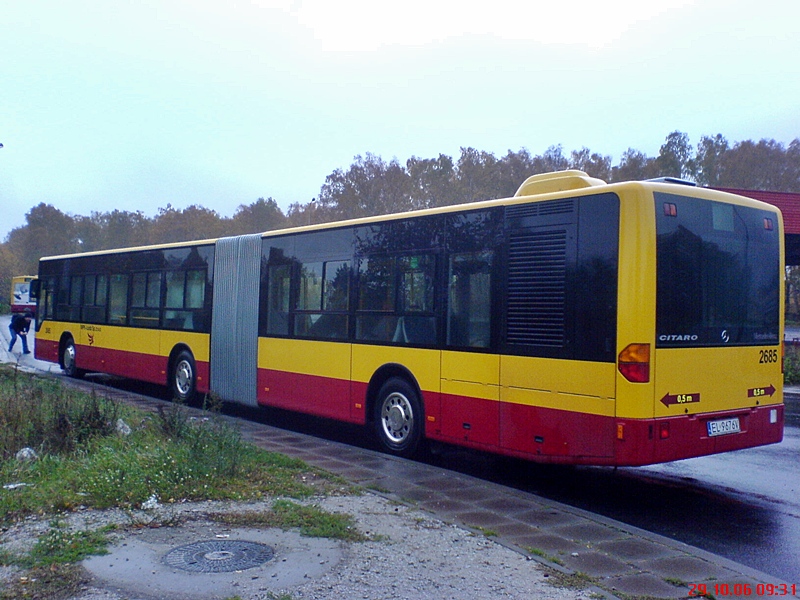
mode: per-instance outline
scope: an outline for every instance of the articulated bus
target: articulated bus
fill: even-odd
[[[409,456],[427,439],[543,462],[603,465],[643,465],[781,442],[784,418],[782,359],[784,295],[783,220],[777,208],[747,198],[664,180],[607,184],[576,170],[529,177],[512,198],[220,239],[41,259],[37,358],[58,362],[69,376],[96,371],[168,385],[178,400],[189,400],[196,392],[255,407],[274,407],[367,426],[388,452]]]
[[[10,303],[11,313],[17,313],[30,312],[35,314],[36,306],[36,300],[30,296],[31,282],[37,279],[33,276],[13,276],[11,284]]]

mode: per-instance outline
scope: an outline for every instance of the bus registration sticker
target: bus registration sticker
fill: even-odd
[[[739,417],[733,417],[733,418],[711,421],[707,422],[708,435],[711,437],[716,436],[737,433],[741,433]]]

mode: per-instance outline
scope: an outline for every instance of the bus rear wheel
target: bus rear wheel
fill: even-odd
[[[196,388],[196,367],[194,359],[191,353],[186,350],[182,350],[175,358],[170,379],[170,389],[174,400],[184,403],[188,403],[194,399]]]
[[[405,457],[414,455],[417,450],[422,437],[423,417],[422,406],[417,392],[405,379],[394,377],[387,380],[381,388],[375,405],[374,424],[376,436],[382,447],[390,453]]]

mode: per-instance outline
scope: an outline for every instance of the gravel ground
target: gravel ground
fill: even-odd
[[[497,543],[493,539],[438,520],[423,512],[370,493],[360,496],[334,496],[315,499],[312,503],[330,512],[343,512],[354,516],[359,529],[376,541],[352,543],[319,541],[336,552],[317,564],[297,549],[316,551],[312,542],[295,534],[276,531],[259,533],[273,536],[276,556],[262,567],[239,572],[234,579],[226,580],[223,575],[191,575],[187,577],[205,577],[226,589],[223,593],[197,579],[196,589],[183,585],[165,594],[163,589],[156,594],[145,584],[128,590],[115,579],[99,579],[92,559],[86,562],[91,581],[75,600],[149,600],[155,597],[194,600],[238,597],[243,600],[306,599],[377,600],[392,599],[462,600],[466,598],[572,600],[592,598],[591,591],[553,586],[558,578],[537,562]],[[172,576],[155,555],[154,549],[177,546],[189,540],[199,541],[216,532],[225,531],[216,537],[247,538],[248,531],[231,530],[205,519],[204,513],[266,509],[270,504],[193,503],[161,506],[134,515],[120,511],[79,511],[63,518],[68,527],[78,529],[95,528],[110,522],[124,526],[116,535],[107,563],[119,552],[132,552],[137,544],[146,549],[139,557],[148,577],[158,578],[167,586]],[[0,533],[0,551],[21,552],[30,548],[37,536],[48,529],[50,518],[41,517],[26,520]],[[305,574],[288,584],[276,576],[276,566],[306,561]],[[7,585],[24,574],[12,568],[0,568],[0,585]],[[140,526],[152,522],[183,522],[176,526],[164,526],[157,529]],[[303,570],[304,564],[295,564],[290,567]]]

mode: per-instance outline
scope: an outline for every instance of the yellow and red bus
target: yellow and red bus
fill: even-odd
[[[747,198],[667,181],[605,183],[577,170],[529,177],[513,198],[212,240],[41,259],[37,358],[60,363],[68,375],[99,371],[168,385],[182,401],[199,392],[247,405],[276,407],[369,426],[387,451],[410,456],[427,439],[545,462],[607,465],[644,465],[774,443],[782,440],[784,415],[782,366],[784,253],[782,216],[776,208]]]
[[[31,282],[37,278],[34,276],[13,276],[11,284],[10,303],[11,313],[19,313],[30,312],[35,314],[36,308],[36,300],[30,296]]]

